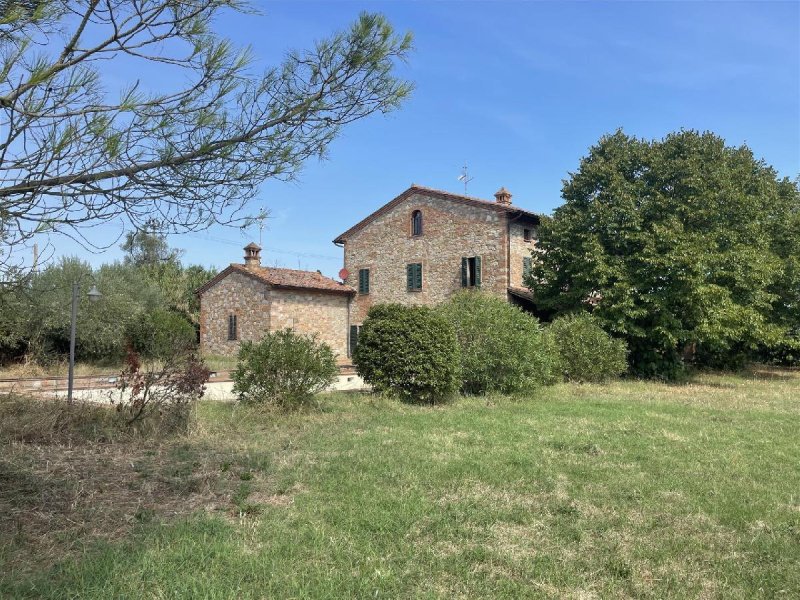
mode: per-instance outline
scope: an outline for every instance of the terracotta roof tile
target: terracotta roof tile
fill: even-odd
[[[538,222],[541,217],[537,214],[511,205],[434,189],[412,184],[413,185],[398,196],[369,215],[333,240],[335,244],[343,243],[349,236],[358,231],[414,194],[421,194],[500,212],[508,213],[515,216],[528,218]]]
[[[355,290],[343,284],[325,276],[318,272],[268,267],[247,267],[241,264],[233,263],[197,290],[196,294],[201,294],[231,273],[238,272],[256,279],[277,288],[318,291],[332,293],[354,294]]]

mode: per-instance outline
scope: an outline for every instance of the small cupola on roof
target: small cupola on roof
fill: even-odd
[[[506,205],[510,205],[511,203],[512,194],[507,190],[503,186],[494,194],[497,203]]]
[[[245,266],[249,268],[261,266],[261,256],[260,258],[261,247],[252,241],[251,243],[244,247],[244,256]]]

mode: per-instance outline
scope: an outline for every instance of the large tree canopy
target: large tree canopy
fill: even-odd
[[[137,228],[154,220],[171,232],[203,228],[215,222],[229,222],[266,178],[292,179],[307,157],[322,156],[343,125],[372,113],[393,110],[408,95],[410,84],[394,76],[395,61],[405,59],[410,49],[410,35],[397,35],[381,15],[362,14],[348,30],[318,42],[310,51],[289,53],[283,64],[256,75],[249,51],[214,33],[212,23],[222,10],[246,11],[250,8],[239,0],[0,0],[0,275],[7,275],[14,263],[12,251],[28,244],[39,231],[59,231],[88,241],[82,228],[122,216]],[[143,74],[120,90],[115,82],[119,72]]]
[[[797,184],[781,178],[746,147],[726,147],[724,140],[710,133],[683,130],[658,141],[639,140],[620,131],[601,139],[563,186],[564,203],[542,227],[537,264],[529,281],[542,308],[559,314],[594,307],[594,312],[608,330],[628,340],[634,371],[651,375],[672,375],[686,358],[711,361],[727,358],[775,339],[800,320],[798,263],[800,196]]]

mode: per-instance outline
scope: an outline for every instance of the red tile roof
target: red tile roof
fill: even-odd
[[[541,218],[538,214],[518,208],[513,205],[447,192],[413,184],[411,187],[389,202],[334,239],[334,244],[341,244],[351,235],[364,227],[379,217],[388,212],[414,194],[419,194],[496,211],[510,214],[516,217],[528,218],[538,223]]]
[[[319,272],[267,267],[247,267],[241,264],[234,263],[222,271],[197,290],[196,294],[202,294],[234,271],[256,279],[275,288],[287,289],[306,290],[329,293],[355,294],[354,290],[344,284],[324,276]]]

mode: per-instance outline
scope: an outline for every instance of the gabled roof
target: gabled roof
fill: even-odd
[[[279,268],[261,267],[248,267],[244,265],[234,263],[219,273],[213,278],[197,289],[195,293],[200,295],[215,285],[230,274],[236,272],[253,278],[275,288],[305,290],[328,293],[354,294],[355,290],[343,284],[325,276],[318,272]]]
[[[495,201],[491,201],[429,188],[413,184],[411,187],[343,233],[332,241],[336,244],[341,244],[350,236],[400,204],[412,195],[418,194],[500,212],[507,213],[513,216],[531,219],[538,223],[541,218],[538,214],[518,208],[512,205],[502,204]]]

